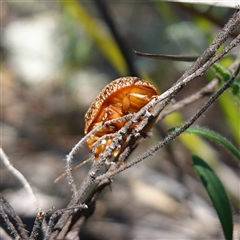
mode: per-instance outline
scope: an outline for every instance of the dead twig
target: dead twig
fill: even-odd
[[[160,120],[164,118],[164,117],[173,112],[179,110],[196,101],[204,97],[208,96],[215,91],[216,88],[219,82],[218,79],[214,79],[208,84],[200,90],[197,92],[176,103],[171,105],[166,108],[168,109],[163,110],[161,114],[160,112],[159,119]]]
[[[19,239],[19,240],[21,239],[20,234],[19,234],[14,226],[10,220],[8,216],[3,209],[2,205],[1,207],[0,205],[0,215],[2,216],[3,220],[7,226],[10,231],[11,231],[11,235],[15,236],[14,237],[14,239]],[[27,239],[26,237],[25,239]]]
[[[20,217],[4,197],[0,194],[0,214],[11,232],[15,239],[28,239],[28,235],[24,225]],[[14,225],[10,220],[11,217],[14,221],[17,227],[17,230]],[[9,214],[10,218],[8,216]]]
[[[36,206],[38,211],[40,211],[40,206],[38,201],[35,195],[31,186],[26,179],[22,174],[23,173],[19,172],[16,168],[15,169],[9,160],[7,156],[2,149],[1,147],[0,149],[0,158],[9,171],[21,182],[23,186],[27,191],[30,197],[31,198],[32,198]]]
[[[171,55],[159,54],[155,54],[145,53],[134,50],[132,51],[137,55],[141,57],[145,57],[149,58],[165,60],[178,61],[192,62],[196,60],[199,57],[195,56],[179,55]]]

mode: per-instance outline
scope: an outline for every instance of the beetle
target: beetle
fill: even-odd
[[[85,128],[84,133],[87,134],[97,127],[100,126],[98,130],[89,136],[86,140],[90,150],[95,150],[94,155],[95,159],[97,160],[100,154],[104,152],[108,146],[112,143],[114,137],[108,134],[114,133],[121,129],[126,124],[128,120],[123,118],[120,120],[110,124],[105,124],[107,121],[120,118],[137,112],[144,106],[154,97],[158,96],[159,94],[157,90],[153,85],[146,81],[137,77],[122,77],[111,82],[101,91],[89,108],[85,115]],[[112,154],[115,158],[121,152],[121,148],[125,142],[129,134],[126,134],[121,142],[120,148],[114,150]],[[80,167],[84,164],[92,159],[91,157],[73,168],[71,169],[74,170]],[[95,148],[95,144],[102,136],[107,136]],[[53,181],[56,182],[66,175],[65,173]],[[130,128],[131,129],[138,124],[141,119],[140,117],[139,121],[134,123]],[[147,129],[145,133],[151,129],[152,125]]]
[[[102,125],[99,129],[88,137],[86,141],[90,150],[94,149],[95,159],[97,160],[100,154],[104,152],[107,146],[111,144],[113,140],[113,136],[107,136],[109,134],[114,133],[119,130],[125,125],[128,120],[123,118],[120,120],[110,124],[104,124],[105,122],[137,112],[144,106],[154,97],[159,96],[158,90],[150,83],[140,78],[136,77],[123,77],[115,80],[108,84],[100,93],[92,104],[88,110],[85,115],[85,128],[84,133],[87,134],[97,126]],[[113,151],[113,156],[116,157],[121,151],[121,147],[124,142],[124,138],[119,148]],[[94,144],[99,140],[98,139],[106,135],[105,139],[100,142],[95,148]],[[136,122],[134,126],[136,126]],[[126,135],[125,138],[126,141]]]

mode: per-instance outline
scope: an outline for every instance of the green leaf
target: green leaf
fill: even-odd
[[[231,76],[231,72],[226,68],[222,65],[218,63],[214,63],[212,66],[216,72],[216,75],[221,81],[226,82]],[[240,76],[237,76],[235,80],[231,86],[230,86],[232,94],[239,100],[240,86]]]
[[[211,140],[213,140],[225,147],[227,149],[240,161],[240,153],[234,145],[225,138],[222,136],[220,134],[208,129],[200,127],[190,127],[184,132],[188,133],[192,133],[200,135],[205,137]]]
[[[215,70],[216,71],[216,75],[223,81],[226,82],[231,76],[231,74],[228,69],[225,68],[225,67],[218,63],[214,63],[212,66]]]
[[[232,240],[233,230],[233,221],[231,207],[226,193],[222,183],[215,173],[211,168],[204,160],[199,157],[195,155],[193,155],[193,165],[201,180],[210,198],[217,213],[222,226],[222,227],[226,240]]]

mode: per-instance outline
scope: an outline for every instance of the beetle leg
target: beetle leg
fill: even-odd
[[[144,105],[149,101],[149,97],[146,95],[141,94],[137,93],[129,93],[125,95],[122,100],[122,110],[124,114],[126,114],[130,112],[135,112],[135,109],[139,109],[140,106],[140,108]]]
[[[122,100],[122,107],[123,113],[127,113],[130,106],[130,102],[131,104],[130,99],[130,94],[128,94],[124,96]]]
[[[138,110],[149,102],[151,98],[150,98],[146,95],[135,93],[130,93],[129,95],[129,99],[132,109],[133,107],[135,112],[135,109],[139,109]]]
[[[134,97],[138,99],[142,99],[146,101],[149,101],[151,98],[148,97],[148,95],[136,93],[131,93],[129,94],[131,98],[135,98]]]
[[[109,120],[116,119],[123,116],[122,107],[123,106],[114,105],[110,104],[109,106],[105,108],[105,109],[107,116],[105,121]],[[110,124],[110,125],[105,127],[105,130],[107,132],[110,130],[106,130],[106,128],[112,127],[115,130],[110,132],[114,132],[119,129],[123,127],[127,121],[122,119],[123,120],[120,120]]]
[[[109,124],[105,124],[106,121],[118,118],[122,116],[122,114],[121,105],[113,105],[111,104],[104,108],[104,111],[101,118],[102,121],[95,124],[93,128],[100,125],[101,124],[103,124],[103,126],[88,138],[87,141],[88,144],[90,149],[93,149],[93,146],[96,141],[101,137],[108,134],[116,132],[116,130],[121,128],[126,122],[126,120],[117,121],[113,123]],[[100,153],[104,152],[108,146],[112,143],[113,139],[112,137],[107,137],[106,135],[106,139],[102,140],[96,147],[94,152],[96,160],[97,159],[98,159]],[[119,149],[112,149],[113,151],[113,156],[117,156],[120,151]]]
[[[107,118],[106,116],[106,120],[110,120],[118,118],[122,116],[122,114],[121,107],[117,106],[117,105],[115,106],[111,104],[109,106],[105,108]]]

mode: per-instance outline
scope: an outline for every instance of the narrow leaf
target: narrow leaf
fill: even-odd
[[[212,66],[215,70],[216,71],[216,75],[221,81],[226,82],[231,76],[231,72],[226,68],[222,65],[218,63],[214,63]],[[239,102],[240,96],[239,98],[240,86],[240,76],[237,76],[235,80],[230,87],[232,93]]]
[[[201,180],[210,198],[217,213],[222,226],[222,227],[226,240],[232,240],[233,230],[233,223],[231,207],[226,193],[222,183],[215,173],[207,163],[199,157],[195,155],[193,155],[193,165]]]
[[[230,142],[227,139],[220,135],[220,134],[208,129],[200,127],[190,127],[184,132],[188,133],[192,133],[200,135],[205,137],[211,140],[213,140],[219,143],[227,149],[240,161],[240,153],[236,147]]]

